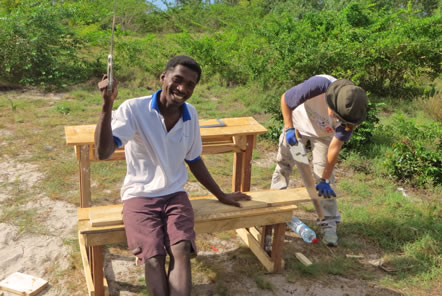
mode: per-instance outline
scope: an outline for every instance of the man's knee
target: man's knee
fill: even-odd
[[[145,266],[150,269],[156,269],[163,268],[165,260],[165,256],[162,256],[158,255],[160,256],[155,256],[145,260]]]
[[[181,241],[171,246],[170,245],[170,250],[173,256],[177,257],[178,256],[189,256],[191,251],[191,242],[187,240],[183,240],[185,241]]]

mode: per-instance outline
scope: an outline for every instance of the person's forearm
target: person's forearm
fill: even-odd
[[[116,145],[113,139],[111,124],[112,112],[112,104],[108,103],[104,103],[102,109],[101,113],[96,127],[95,134],[96,157],[101,160],[109,158],[112,155],[116,148]]]
[[[188,164],[189,167],[191,171],[197,180],[215,196],[219,199],[221,197],[225,194],[224,193],[215,181],[210,174],[203,160],[199,158],[199,160],[189,163]]]
[[[332,175],[333,169],[338,160],[339,154],[344,143],[336,138],[334,136],[329,146],[327,156],[326,165],[321,177],[323,179],[330,179],[331,175]]]
[[[281,104],[281,110],[284,122],[284,129],[293,128],[292,113],[292,111],[286,103],[285,100],[285,95],[284,93],[281,97],[280,106]]]

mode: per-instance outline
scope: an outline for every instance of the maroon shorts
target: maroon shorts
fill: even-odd
[[[141,197],[133,198],[123,201],[123,220],[125,227],[129,250],[138,258],[138,263],[144,263],[146,259],[159,255],[165,256],[166,252],[165,248],[169,247],[181,241],[190,241],[192,248],[191,252],[196,254],[194,223],[194,213],[186,192],[179,192],[168,195],[151,198]]]

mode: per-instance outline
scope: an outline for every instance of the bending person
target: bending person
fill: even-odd
[[[335,186],[333,171],[343,144],[351,138],[353,130],[365,120],[367,112],[367,98],[364,90],[348,80],[339,80],[329,75],[316,75],[290,89],[281,96],[281,109],[284,121],[284,130],[280,137],[277,159],[277,165],[273,174],[271,189],[287,189],[293,166],[296,165],[306,188],[315,206],[318,217],[318,223],[321,227],[323,235],[323,242],[330,246],[337,246],[338,238],[336,232],[336,228],[341,219],[336,200],[331,198],[337,196],[331,185]],[[299,142],[305,145],[309,142],[311,147],[313,160],[313,174],[309,164],[294,160],[289,148]],[[324,198],[318,199],[318,195]]]

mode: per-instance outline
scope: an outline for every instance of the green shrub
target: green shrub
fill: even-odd
[[[411,119],[406,119],[400,115],[396,115],[392,124],[385,127],[385,130],[391,130],[390,134],[396,141],[393,145],[393,149],[386,156],[385,165],[390,175],[398,180],[407,182],[413,185],[421,186],[432,185],[442,185],[442,144],[441,140],[442,136],[442,125],[438,123],[430,125],[418,125]]]
[[[83,45],[64,24],[64,20],[71,16],[71,11],[60,6],[52,5],[49,1],[36,4],[32,1],[22,1],[21,4],[0,20],[0,79],[13,83],[45,85],[49,84],[60,85],[70,82],[77,81],[87,78],[87,73],[83,72],[85,64],[77,57],[76,52]]]
[[[367,117],[365,121],[353,131],[353,134],[351,140],[345,144],[344,149],[344,154],[349,150],[360,152],[367,151],[368,147],[367,146],[371,141],[373,137],[374,132],[379,122],[378,113],[378,108],[384,104],[378,104],[370,102],[369,101],[368,106]]]

